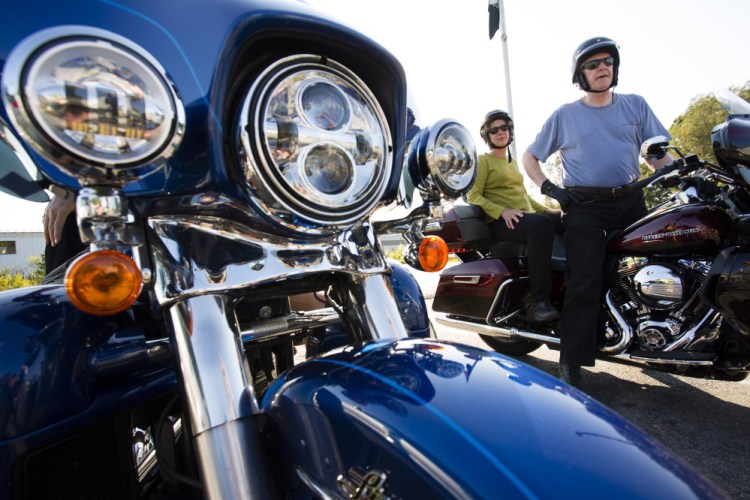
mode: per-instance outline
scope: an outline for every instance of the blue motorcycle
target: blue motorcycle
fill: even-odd
[[[0,293],[0,498],[53,498],[521,498],[719,498],[722,493],[652,439],[592,399],[537,370],[498,354],[431,338],[423,295],[407,268],[387,261],[378,235],[418,224],[442,199],[461,196],[473,180],[476,153],[467,130],[449,119],[425,128],[414,142],[408,173],[427,201],[403,219],[374,224],[371,217],[378,207],[399,202],[405,139],[406,83],[400,63],[375,42],[297,2],[246,0],[182,1],[74,0],[67,2],[17,2],[0,27],[3,106],[0,113],[3,189],[30,199],[41,199],[39,183],[75,193],[78,230],[90,249],[65,267],[64,281]],[[409,258],[423,268],[438,268],[446,253],[429,243]]]

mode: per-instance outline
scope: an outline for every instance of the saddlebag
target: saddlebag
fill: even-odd
[[[439,312],[470,318],[485,319],[494,305],[493,314],[506,308],[509,297],[522,298],[528,289],[525,262],[520,258],[515,259],[487,259],[459,264],[447,268],[441,273],[433,301],[433,310]],[[500,296],[501,286],[505,283]]]

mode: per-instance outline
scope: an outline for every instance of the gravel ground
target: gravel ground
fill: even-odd
[[[616,360],[598,360],[595,367],[583,369],[584,391],[617,412],[654,437],[726,492],[733,499],[750,499],[750,379],[737,382],[707,378],[701,374],[690,376],[659,371],[638,363]],[[543,346],[536,351],[518,359],[550,374],[556,373],[558,352]],[[487,348],[478,335],[461,331],[435,324],[438,338]],[[414,272],[426,297],[431,314],[431,302],[438,276]]]

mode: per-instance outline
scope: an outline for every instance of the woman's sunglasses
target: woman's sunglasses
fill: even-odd
[[[590,71],[598,68],[601,63],[604,63],[605,66],[612,66],[614,63],[614,56],[609,56],[604,58],[591,60],[582,65],[582,68]]]
[[[493,127],[488,130],[490,134],[494,135],[500,131],[506,132],[511,129],[512,129],[512,126],[508,125],[502,125],[497,127]]]

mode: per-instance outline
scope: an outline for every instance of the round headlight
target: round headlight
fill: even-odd
[[[11,115],[32,144],[59,167],[71,175],[95,182],[106,179],[108,183],[122,183],[147,174],[138,168],[148,164],[159,166],[176,148],[184,132],[185,116],[183,106],[161,67],[145,50],[114,34],[82,27],[65,27],[41,32],[23,41],[10,55],[8,61],[9,74],[4,79],[6,105]]]
[[[391,157],[392,145],[384,114],[372,93],[350,70],[335,62],[316,56],[306,55],[284,58],[266,69],[255,81],[244,101],[237,125],[239,150],[248,185],[263,210],[285,225],[308,231],[322,231],[329,226],[350,223],[366,216],[381,199],[392,173]]]
[[[424,191],[437,196],[443,196],[453,199],[460,197],[469,190],[475,178],[477,161],[476,150],[471,136],[465,127],[454,121],[445,119],[425,128],[413,139],[407,157],[407,168],[414,184]]]

